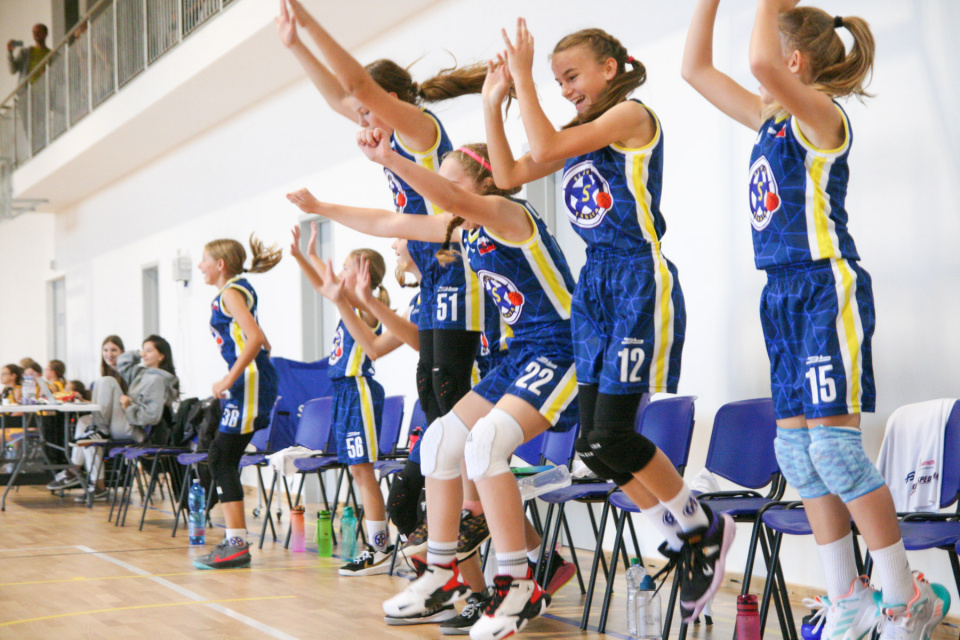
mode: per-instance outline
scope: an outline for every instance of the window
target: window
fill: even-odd
[[[159,277],[157,264],[143,268],[142,273],[143,315],[143,336],[159,335]]]
[[[48,307],[50,314],[50,321],[48,329],[48,352],[50,359],[67,360],[66,343],[66,325],[65,278],[61,278],[48,282]]]
[[[303,312],[303,360],[308,361],[315,361],[325,356],[332,341],[338,317],[335,305],[315,291],[305,275],[301,275],[302,304]],[[318,235],[315,246],[317,255],[324,261],[333,256],[333,226],[330,221],[318,222]],[[309,219],[300,223],[301,237],[305,240],[309,239],[311,231]],[[306,246],[301,248],[306,252]]]

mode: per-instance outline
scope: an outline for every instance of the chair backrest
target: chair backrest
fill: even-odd
[[[307,363],[276,357],[271,359],[278,376],[278,388],[279,398],[271,417],[271,433],[269,441],[269,449],[275,451],[291,446],[295,443],[299,422],[297,417],[299,408],[310,399],[324,397],[332,395],[332,387],[327,370],[328,364],[327,359]]]
[[[531,466],[540,464],[541,456],[543,449],[545,436],[547,432],[545,432],[527,442],[522,444],[515,450],[513,455],[519,458]]]
[[[569,465],[573,457],[575,444],[579,429],[579,425],[575,425],[574,427],[563,433],[557,433],[549,431],[544,434],[544,439],[541,453],[544,459],[556,465]]]
[[[757,489],[767,486],[774,480],[779,469],[774,448],[774,440],[777,434],[773,403],[771,397],[733,402],[723,405],[718,411],[715,418],[705,465],[707,470],[742,487]]]
[[[661,449],[682,474],[687,462],[692,440],[696,396],[677,396],[654,401],[647,405],[641,415],[640,433],[649,439]]]
[[[421,435],[424,433],[429,425],[424,411],[418,398],[415,403],[412,411],[407,430],[408,436],[415,428],[419,427],[421,430]]]
[[[303,404],[300,415],[296,436],[296,444],[311,450],[327,452],[331,436],[332,426],[333,400],[330,396],[310,400]]]
[[[944,453],[942,466],[941,487],[941,508],[948,507],[960,498],[960,401],[956,401],[945,426],[944,437]]]
[[[385,397],[383,408],[382,417],[378,439],[378,447],[380,455],[387,455],[392,453],[397,449],[404,413],[404,395]]]

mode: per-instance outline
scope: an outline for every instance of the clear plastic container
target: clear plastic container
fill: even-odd
[[[538,496],[571,485],[571,478],[569,470],[565,465],[559,465],[545,471],[518,480],[518,486],[520,490],[521,497],[523,501],[529,500]]]
[[[644,575],[635,602],[637,631],[633,637],[639,640],[656,640],[662,637],[662,617],[660,597],[656,590],[656,585],[651,575]]]
[[[192,485],[189,490],[188,499],[189,512],[188,519],[188,527],[189,541],[191,545],[205,545],[206,502],[205,491],[199,480],[194,480]]]
[[[638,628],[637,613],[637,602],[643,581],[646,576],[646,572],[639,558],[631,558],[631,564],[626,573],[627,589],[627,629],[628,637],[632,639],[637,637]]]
[[[304,516],[305,510],[303,506],[297,506],[292,509],[290,517],[291,540],[290,549],[294,552],[303,552],[306,550],[305,543],[305,527]]]
[[[343,514],[341,518],[341,559],[347,563],[352,562],[358,556],[357,533],[357,529],[358,523],[352,506],[345,506],[343,510]]]

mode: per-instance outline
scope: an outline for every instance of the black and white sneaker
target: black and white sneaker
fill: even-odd
[[[470,630],[471,640],[501,640],[522,630],[530,620],[542,614],[550,606],[551,598],[531,577],[524,579],[514,578],[508,575],[499,575],[494,578],[493,595],[484,612]]]
[[[702,609],[716,593],[723,581],[726,555],[733,541],[735,534],[735,523],[728,514],[714,514],[708,507],[702,506],[710,522],[708,526],[698,528],[680,535],[684,542],[678,561],[680,576],[680,601],[682,620],[688,624],[698,617]]]
[[[72,469],[65,469],[56,475],[52,481],[46,485],[46,489],[53,491],[58,491],[70,488],[82,486],[82,480],[79,474]]]
[[[465,607],[462,610],[459,615],[448,621],[441,624],[440,628],[443,635],[469,635],[471,627],[479,620],[492,597],[492,593],[488,590],[479,594],[475,593],[467,598]]]
[[[85,503],[89,501],[92,502],[106,501],[109,496],[109,490],[105,488],[101,489],[98,489],[94,487],[88,487],[86,492],[74,498],[74,503]]]
[[[75,444],[78,446],[88,446],[94,444],[105,442],[109,440],[109,436],[102,433],[94,429],[89,430],[76,440]]]
[[[339,575],[346,576],[364,576],[385,574],[389,573],[391,560],[393,554],[394,546],[392,545],[383,550],[378,550],[368,545],[364,551],[353,561],[343,565],[339,570]]]
[[[453,605],[448,604],[434,607],[425,611],[406,617],[400,617],[385,615],[384,620],[387,625],[394,626],[445,623],[457,617],[457,612]]]

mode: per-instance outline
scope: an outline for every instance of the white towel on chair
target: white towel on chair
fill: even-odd
[[[888,419],[885,434],[876,465],[890,487],[897,512],[925,511],[932,512],[939,511],[940,505],[942,466],[944,441],[944,428],[955,403],[956,399],[941,399],[901,406]]]
[[[270,467],[278,474],[285,476],[295,475],[298,471],[294,465],[294,461],[298,459],[312,457],[316,452],[301,446],[292,446],[284,449],[268,456]]]

